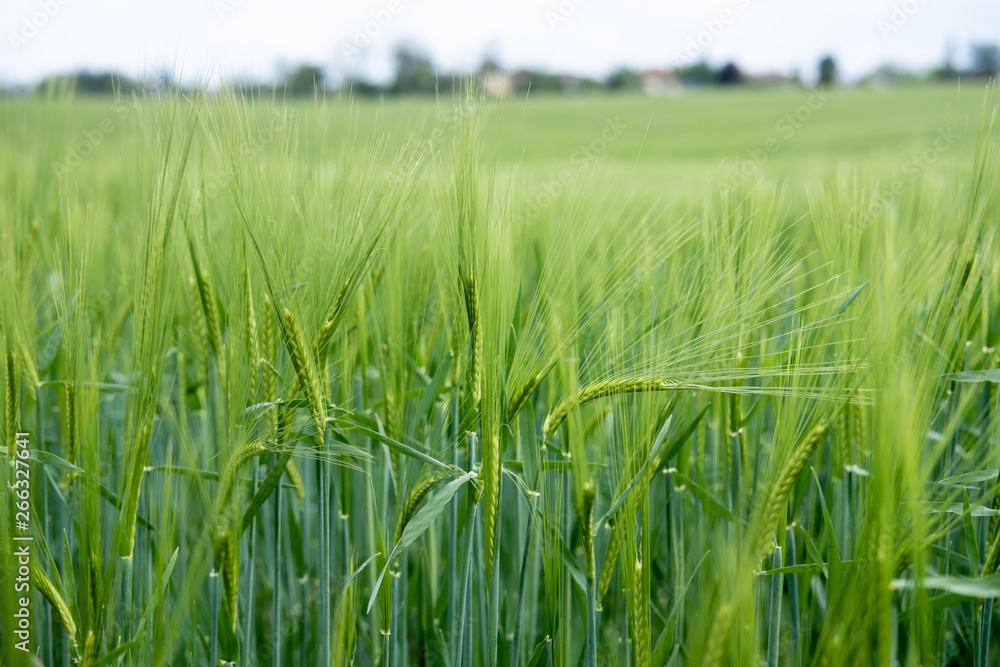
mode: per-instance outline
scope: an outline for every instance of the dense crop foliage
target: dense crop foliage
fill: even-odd
[[[448,105],[436,130],[407,142],[325,102],[297,107],[235,99],[122,99],[89,130],[69,121],[80,102],[51,100],[34,116],[8,102],[0,135],[0,348],[4,394],[0,529],[0,616],[5,664],[31,664],[16,647],[16,433],[29,433],[33,647],[44,665],[697,665],[996,664],[995,598],[1000,596],[1000,434],[996,414],[1000,376],[1000,144],[990,90],[979,126],[931,139],[905,183],[884,167],[884,157],[812,180],[802,195],[749,171],[727,172],[693,190],[664,183],[654,192],[613,179],[587,159],[551,182],[533,181],[499,157],[514,105],[499,109],[471,95]],[[595,128],[605,145],[618,140],[614,118]]]

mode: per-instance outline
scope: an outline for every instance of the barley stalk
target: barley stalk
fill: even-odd
[[[582,493],[582,506],[580,516],[585,555],[587,580],[592,585],[596,577],[594,555],[594,536],[593,513],[596,492],[594,482],[588,479],[584,485]]]

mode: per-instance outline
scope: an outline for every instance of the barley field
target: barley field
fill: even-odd
[[[748,90],[659,98],[593,95],[494,101],[466,91],[428,99],[294,101],[149,93],[111,100],[55,92],[41,100],[0,99],[0,359],[3,394],[0,535],[0,642],[4,665],[383,665],[678,666],[995,665],[1000,659],[995,599],[1000,596],[1000,423],[996,417],[1000,374],[1000,131],[995,88],[927,86],[889,90]]]

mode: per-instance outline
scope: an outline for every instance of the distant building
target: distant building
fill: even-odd
[[[486,93],[494,97],[501,98],[505,97],[512,89],[511,77],[506,72],[498,71],[493,71],[480,75],[481,84]]]
[[[681,81],[674,70],[667,70],[652,69],[641,72],[642,88],[647,95],[654,96],[672,96],[679,95],[682,91]]]
[[[767,73],[758,75],[744,75],[744,82],[749,84],[775,86],[798,86],[801,82],[797,76],[792,76],[779,73]]]

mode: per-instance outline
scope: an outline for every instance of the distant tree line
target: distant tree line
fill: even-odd
[[[724,86],[781,81],[799,83],[798,77],[750,77],[733,61],[717,67],[703,61],[667,71],[651,70],[645,72],[625,67],[617,69],[602,80],[529,68],[504,70],[496,60],[488,57],[475,72],[441,72],[429,56],[417,48],[402,46],[396,50],[394,76],[385,84],[354,77],[332,84],[323,67],[312,64],[300,65],[273,84],[251,81],[234,83],[235,88],[254,94],[283,94],[289,96],[312,96],[347,91],[360,96],[383,96],[445,93],[461,87],[472,75],[491,92],[507,94],[584,92],[593,91],[624,92],[642,90],[649,77],[667,78],[681,86]],[[160,73],[141,82],[110,72],[82,72],[74,74],[48,77],[35,86],[34,91],[41,92],[71,88],[79,93],[90,94],[130,93],[152,89],[163,91],[180,87],[168,74]],[[1000,72],[1000,45],[978,44],[971,47],[970,68],[961,70],[955,66],[949,53],[942,65],[926,75],[920,75],[886,65],[879,68],[864,80],[896,81],[935,78],[996,78]],[[837,64],[832,56],[826,56],[818,64],[816,82],[821,86],[833,86],[838,80]]]

